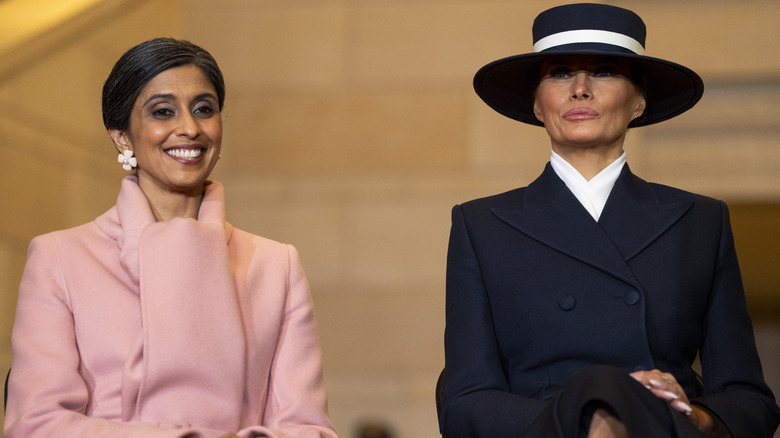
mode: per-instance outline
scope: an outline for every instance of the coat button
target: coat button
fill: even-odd
[[[634,305],[638,303],[640,299],[640,295],[638,291],[632,290],[625,294],[624,298],[624,302],[628,305]]]
[[[568,311],[572,309],[576,306],[576,300],[573,296],[569,295],[564,295],[559,301],[559,308],[565,311]]]

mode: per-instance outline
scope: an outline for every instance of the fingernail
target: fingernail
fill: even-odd
[[[646,389],[651,390],[652,388],[652,387],[648,385],[644,385]]]
[[[652,379],[648,381],[652,386],[656,387],[660,387],[663,386],[662,383],[657,380]]]
[[[691,415],[692,409],[693,408],[689,405],[681,401],[676,401],[677,405],[684,410],[685,415]]]
[[[664,395],[670,398],[675,400],[679,399],[679,396],[676,394],[672,392],[668,391],[663,391]]]

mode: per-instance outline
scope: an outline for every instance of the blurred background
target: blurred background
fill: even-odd
[[[228,219],[239,228],[297,246],[310,281],[321,334],[331,415],[342,437],[358,437],[360,428],[386,427],[395,438],[438,437],[433,389],[443,361],[445,259],[451,208],[456,203],[526,185],[541,172],[550,155],[548,139],[542,128],[525,126],[494,113],[474,95],[470,81],[478,68],[493,60],[531,50],[530,26],[537,13],[560,2],[544,0],[0,0],[0,189],[4,190],[0,218],[0,372],[4,377],[12,361],[10,339],[18,285],[32,236],[90,221],[114,204],[123,172],[100,118],[100,89],[115,60],[130,47],[154,36],[188,38],[213,53],[225,74],[227,90],[222,158],[213,176],[226,184]],[[667,123],[630,131],[626,146],[630,166],[642,178],[723,199],[729,204],[752,317],[768,382],[780,392],[780,61],[775,43],[780,39],[780,2],[769,0],[606,1],[636,11],[648,25],[647,55],[678,61],[701,74],[706,84],[703,100],[691,111]]]

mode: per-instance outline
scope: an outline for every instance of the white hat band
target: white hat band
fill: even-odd
[[[626,35],[620,33],[608,31],[591,29],[582,29],[562,32],[550,35],[543,38],[536,42],[533,46],[534,52],[540,52],[555,47],[568,44],[585,43],[603,43],[622,47],[640,55],[644,55],[644,48],[640,42]]]

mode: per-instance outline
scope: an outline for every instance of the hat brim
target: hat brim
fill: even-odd
[[[485,103],[498,112],[510,118],[526,123],[539,126],[544,126],[535,116],[533,110],[535,90],[540,80],[540,68],[542,61],[552,56],[569,55],[594,55],[630,59],[633,68],[638,68],[644,80],[644,88],[647,106],[643,115],[632,122],[629,126],[644,126],[660,122],[679,115],[694,106],[700,99],[703,93],[703,82],[699,75],[687,67],[665,60],[632,53],[616,53],[590,49],[592,50],[559,50],[517,55],[497,60],[484,66],[475,74],[473,86],[476,92]]]

